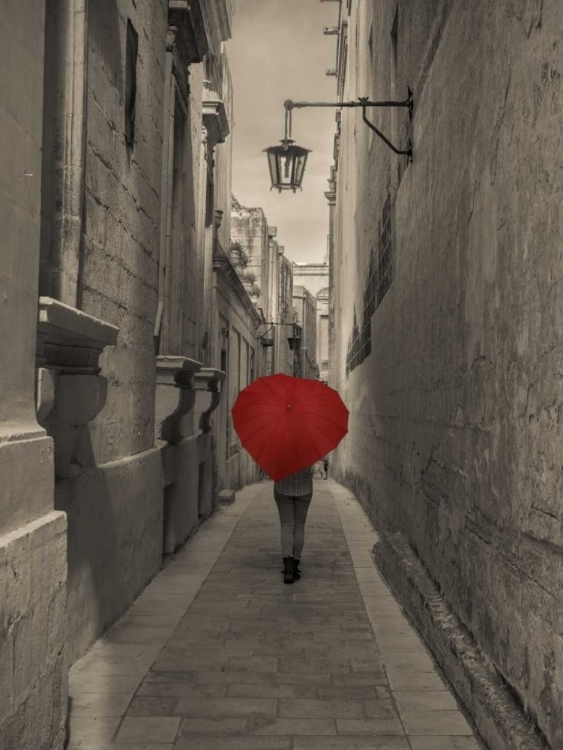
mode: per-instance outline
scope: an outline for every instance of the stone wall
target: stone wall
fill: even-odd
[[[319,375],[320,379],[326,382],[328,379],[329,369],[329,291],[327,287],[325,290],[321,290],[317,296],[316,302],[317,306],[317,350],[316,357],[319,368]]]
[[[563,33],[563,7],[555,0],[540,2],[399,2],[373,3],[361,0],[348,21],[349,56],[344,98],[405,99],[407,83],[415,92],[413,164],[395,155],[361,122],[361,112],[343,111],[338,168],[335,292],[336,361],[331,377],[350,409],[350,433],[337,451],[336,477],[355,491],[383,534],[396,531],[406,538],[454,612],[553,748],[562,746],[563,648],[559,634],[563,611],[561,470],[560,299],[562,229],[561,198],[563,136],[560,41]],[[371,111],[368,115],[393,141],[404,144],[408,130],[408,113]]]
[[[218,491],[227,488],[236,490],[259,479],[259,468],[243,448],[233,427],[231,412],[239,392],[252,382],[259,374],[257,370],[259,345],[257,334],[259,315],[252,309],[252,304],[228,259],[224,257],[222,265],[216,264],[214,284],[214,308],[217,312],[219,320],[217,330],[219,352],[221,347],[225,353],[223,363],[226,373],[226,377],[222,384],[222,400],[214,420],[218,454],[217,459],[219,470]],[[214,366],[218,367],[222,364],[219,359]]]
[[[277,267],[278,285],[277,304],[278,314],[276,320],[282,325],[276,326],[276,343],[275,347],[276,363],[275,372],[293,375],[294,356],[289,347],[288,339],[292,331],[291,324],[294,320],[293,307],[293,283],[292,264],[284,254],[284,246],[279,246]]]
[[[320,263],[292,262],[293,276],[295,285],[302,285],[307,289],[315,296],[329,285],[329,268],[328,263]]]
[[[3,238],[0,248],[0,464],[1,487],[0,492],[0,747],[13,750],[63,749],[67,697],[65,633],[66,573],[66,520],[63,513],[53,510],[53,443],[36,421],[36,393],[35,343],[37,326],[40,243],[41,163],[45,3],[28,0],[13,0],[3,4],[0,31],[3,67],[0,79],[0,160],[3,168],[0,184],[0,216]]]
[[[317,379],[318,371],[316,360],[317,342],[317,301],[309,291],[302,286],[293,285],[293,307],[297,315],[297,322],[301,327],[300,356],[300,373],[295,373],[297,376],[312,379]]]
[[[68,640],[69,664],[79,657],[130,604],[160,567],[162,555],[162,491],[160,457],[154,448],[156,363],[153,337],[158,300],[163,129],[164,68],[168,19],[164,3],[88,2],[86,71],[79,70],[77,50],[72,46],[70,58],[78,68],[71,86],[85,85],[84,153],[75,155],[82,176],[75,187],[84,202],[79,216],[71,216],[69,226],[78,226],[73,258],[59,250],[69,244],[66,235],[57,235],[57,196],[62,195],[70,169],[62,171],[57,155],[70,150],[66,107],[75,107],[72,98],[47,100],[46,117],[54,124],[44,129],[44,153],[56,155],[45,163],[48,178],[43,183],[42,259],[51,276],[42,275],[43,293],[60,293],[61,300],[120,329],[116,347],[108,347],[99,359],[103,378],[91,376],[90,384],[100,405],[98,416],[83,430],[75,427],[92,396],[77,384],[74,402],[67,405],[72,427],[63,434],[54,428],[56,465],[55,503],[68,517]],[[45,72],[47,92],[60,90],[58,55],[66,43],[68,3],[63,4],[49,17]],[[134,126],[128,127],[125,109],[134,90]],[[194,284],[188,268],[178,275],[182,283]],[[72,195],[62,211],[73,210],[78,197]],[[184,205],[189,204],[192,185],[185,184]],[[68,291],[76,275],[76,291],[73,299]],[[193,331],[185,347],[195,345]],[[131,44],[136,37],[136,60]],[[192,143],[189,129],[185,141]],[[64,461],[56,459],[64,451]]]
[[[253,298],[254,303],[258,309],[262,310],[266,321],[272,320],[272,300],[268,297],[271,283],[272,266],[270,256],[270,244],[268,240],[268,226],[266,217],[261,208],[249,208],[242,206],[237,202],[233,202],[233,209],[231,215],[231,239],[232,243],[239,242],[248,255],[249,262],[245,270],[247,274],[253,274],[255,278],[256,294]],[[252,291],[253,284],[247,284],[248,292]]]

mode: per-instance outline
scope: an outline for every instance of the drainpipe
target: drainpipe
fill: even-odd
[[[163,145],[162,160],[161,199],[159,249],[159,265],[158,302],[154,333],[155,349],[159,353],[163,314],[168,291],[169,281],[166,276],[166,270],[169,265],[171,218],[171,208],[173,153],[174,101],[173,80],[172,76],[173,66],[173,55],[175,43],[175,29],[169,29],[167,34],[165,68]]]
[[[71,0],[60,9],[61,24],[65,35],[62,40],[63,50],[61,62],[63,68],[60,72],[62,108],[57,125],[60,135],[59,146],[61,153],[61,160],[58,166],[62,208],[53,223],[52,254],[51,263],[56,272],[51,279],[51,296],[72,307],[78,307],[81,301],[80,281],[82,273],[82,244],[86,131],[86,115],[88,48],[88,29],[87,24],[88,0]]]

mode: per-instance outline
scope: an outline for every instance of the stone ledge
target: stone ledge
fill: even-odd
[[[230,505],[234,503],[236,494],[234,490],[230,489],[224,489],[218,493],[218,502],[221,504],[225,504]]]
[[[467,629],[457,617],[402,534],[383,533],[373,548],[373,556],[378,568],[413,622],[475,723],[481,735],[491,748],[498,750],[550,750],[537,727],[528,718],[494,665],[480,649]]]
[[[98,363],[99,356],[105,347],[116,344],[119,331],[117,327],[49,297],[40,297],[37,330],[37,358],[39,366],[43,365],[61,371],[76,373],[81,372],[98,374],[100,370]]]

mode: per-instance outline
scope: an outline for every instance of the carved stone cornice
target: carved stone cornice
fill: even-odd
[[[218,46],[222,42],[229,40],[232,35],[233,0],[208,0],[205,3],[206,19],[213,35],[214,46]]]
[[[221,393],[220,388],[220,383],[225,379],[226,375],[224,371],[214,368],[203,368],[195,376],[194,380],[196,390],[211,393],[210,403],[208,408],[201,413],[199,427],[204,434],[211,432],[211,427],[210,420],[212,412],[217,408],[220,402]]]
[[[37,343],[36,356],[38,366],[51,368],[61,372],[76,374],[97,374],[101,371],[97,360],[105,347],[116,344],[119,328],[49,297],[40,297],[37,331]]]
[[[200,362],[181,356],[158,355],[156,359],[157,379],[156,377],[155,422],[156,438],[172,444],[178,443],[183,439],[182,428],[182,419],[189,414],[195,403],[196,394],[193,381],[194,376],[200,371],[202,366]]]
[[[186,65],[202,62],[210,47],[210,40],[202,6],[199,0],[169,0],[169,11],[168,15],[169,25],[176,30],[175,41],[180,57]]]
[[[232,0],[169,0],[169,24],[176,27],[179,32],[179,42],[182,49],[182,57],[188,64],[201,62],[206,54],[211,50],[218,54],[221,43],[231,38],[232,32],[232,17],[233,11]]]

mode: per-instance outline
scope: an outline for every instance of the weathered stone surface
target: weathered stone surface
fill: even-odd
[[[558,2],[407,2],[395,17],[396,3],[360,1],[348,17],[349,61],[343,98],[404,99],[408,84],[414,91],[413,164],[394,154],[361,121],[361,112],[343,109],[340,121],[335,250],[335,365],[331,377],[350,409],[350,433],[337,452],[335,476],[354,491],[382,531],[401,531],[456,614],[554,748],[563,744],[560,716],[563,699],[562,603],[561,522],[560,318],[561,162],[553,157],[563,146],[560,39],[563,32],[563,9]],[[404,143],[409,126],[407,112],[373,110],[367,114],[393,142]],[[390,277],[378,284],[390,260]]]
[[[226,489],[219,492],[219,504],[225,504],[229,505],[235,502],[235,490]]]
[[[99,635],[120,616],[160,568],[162,555],[162,482],[160,450],[154,449],[111,464],[99,466],[84,474],[56,484],[56,506],[67,513],[69,526],[68,551],[69,574],[68,585],[68,617],[67,630],[69,661],[70,665],[87,650]]]
[[[59,512],[53,512],[0,538],[0,747],[26,750],[44,747],[46,743],[59,750],[64,740],[64,720],[66,715],[67,669],[65,644],[66,566],[66,516]]]

